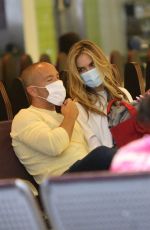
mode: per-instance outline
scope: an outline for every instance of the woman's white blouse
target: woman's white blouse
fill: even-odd
[[[86,111],[81,104],[77,103],[77,106],[79,110],[78,122],[79,122],[84,131],[85,136],[89,146],[90,150],[92,150],[97,147],[102,145],[106,146],[111,147],[113,146],[113,142],[111,133],[109,129],[108,124],[107,116],[103,116],[92,112],[87,113]],[[104,99],[103,100],[104,107],[106,113],[107,107],[107,96],[105,91],[104,91],[100,93],[102,94]],[[98,102],[96,105],[99,106],[100,106]],[[102,102],[102,97],[101,100]]]
[[[88,114],[82,105],[78,103],[77,102],[77,106],[79,110],[79,114],[78,119],[77,119],[84,131],[85,137],[88,143],[90,150],[92,150],[97,147],[103,145],[108,147],[112,147],[113,145],[113,139],[110,130],[108,126],[108,121],[107,116],[103,116],[89,111]],[[106,91],[103,91],[99,93],[102,97],[101,98],[101,102],[103,103],[104,107],[104,111],[107,115],[107,95]],[[124,88],[120,87],[120,88],[127,96],[130,102],[133,100],[129,92]],[[96,106],[100,106],[98,101],[96,105]]]

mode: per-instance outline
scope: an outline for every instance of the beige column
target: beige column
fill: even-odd
[[[35,1],[37,0],[22,0],[22,4],[23,20],[23,28],[24,36],[25,52],[31,55],[33,62],[37,62],[39,57],[39,49],[38,44],[37,27],[36,17],[35,8]]]

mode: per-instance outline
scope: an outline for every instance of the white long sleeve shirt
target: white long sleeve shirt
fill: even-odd
[[[87,113],[83,106],[81,104],[77,103],[76,103],[79,110],[79,114],[78,119],[77,119],[84,131],[85,136],[89,146],[90,150],[92,150],[97,147],[103,145],[108,147],[112,147],[113,145],[113,139],[109,128],[107,116],[104,116],[90,111]],[[106,115],[107,113],[107,95],[106,91],[102,91],[98,94],[101,94],[101,102],[102,102],[104,106],[104,111]],[[131,103],[132,99],[132,98],[129,92],[124,88],[120,87],[121,90],[125,93]],[[99,107],[99,102],[97,102],[96,106]]]

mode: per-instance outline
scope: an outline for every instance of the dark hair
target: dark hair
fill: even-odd
[[[81,40],[80,36],[77,34],[73,32],[68,32],[70,33],[66,33],[60,36],[59,41],[59,50],[60,52],[64,52],[64,53],[68,54],[69,51],[73,44],[79,41],[80,40]]]

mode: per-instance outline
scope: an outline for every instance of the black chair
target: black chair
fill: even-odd
[[[142,71],[139,63],[133,62],[129,62],[131,63],[126,63],[125,67],[124,78],[124,86],[130,93],[133,99],[136,99],[136,96],[138,96],[145,93],[144,78],[142,74]]]
[[[53,229],[62,230],[78,230],[76,229],[85,230],[136,230],[134,229],[147,230],[150,226],[150,220],[149,216],[150,210],[150,173],[124,174],[113,174],[109,173],[103,174],[99,172],[87,173],[70,174],[48,179],[42,184],[41,191],[42,198]]]
[[[62,80],[64,86],[66,90],[66,98],[69,98],[70,97],[69,94],[68,79],[68,71],[67,70],[64,70],[60,71],[59,75],[59,79]],[[57,112],[60,113],[61,113],[61,107],[59,106],[55,106]]]
[[[2,81],[0,81],[0,121],[9,120],[13,118],[13,116],[12,107],[6,91]]]
[[[10,90],[12,87],[13,80],[19,76],[20,74],[20,55],[6,54],[2,59],[2,67],[3,81],[5,88],[7,92],[8,96],[10,96]]]
[[[31,65],[32,65],[33,62],[31,56],[28,54],[22,54],[20,57],[20,73],[26,68]]]
[[[8,121],[1,121],[0,124],[0,179],[13,178],[18,178],[31,182],[31,183],[38,191],[38,186],[33,177],[28,173],[23,165],[24,164],[21,164],[15,153],[11,144],[11,139],[10,134],[12,121],[10,120]]]
[[[69,90],[68,79],[69,75],[68,77],[68,71],[66,70],[62,70],[61,72],[60,70],[59,77],[61,81],[62,79],[63,83],[63,84],[66,90],[66,98],[70,97],[69,94]]]
[[[146,66],[145,77],[145,91],[149,90],[150,88],[150,62],[147,62]]]
[[[13,115],[16,115],[19,111],[21,109],[29,107],[30,103],[30,99],[27,93],[23,82],[21,78],[17,77],[19,78],[15,78],[12,83],[12,87],[10,89],[10,99],[13,111]]]
[[[0,58],[0,80],[1,82],[3,78],[2,71],[2,58]]]
[[[0,229],[3,230],[45,230],[47,229],[46,225],[42,216],[42,213],[37,202],[36,201],[31,191],[26,183],[19,179],[15,180],[11,179],[13,180],[0,180]]]
[[[122,86],[123,84],[124,78],[123,80],[124,74],[124,70],[125,58],[119,51],[115,50],[113,50],[110,54],[110,63],[116,65],[117,67],[117,72],[118,70],[120,74],[120,78],[119,81],[121,84]]]
[[[111,64],[112,68],[113,76],[114,74],[114,79],[118,87],[121,87],[123,84],[122,78],[118,67],[116,64]]]

